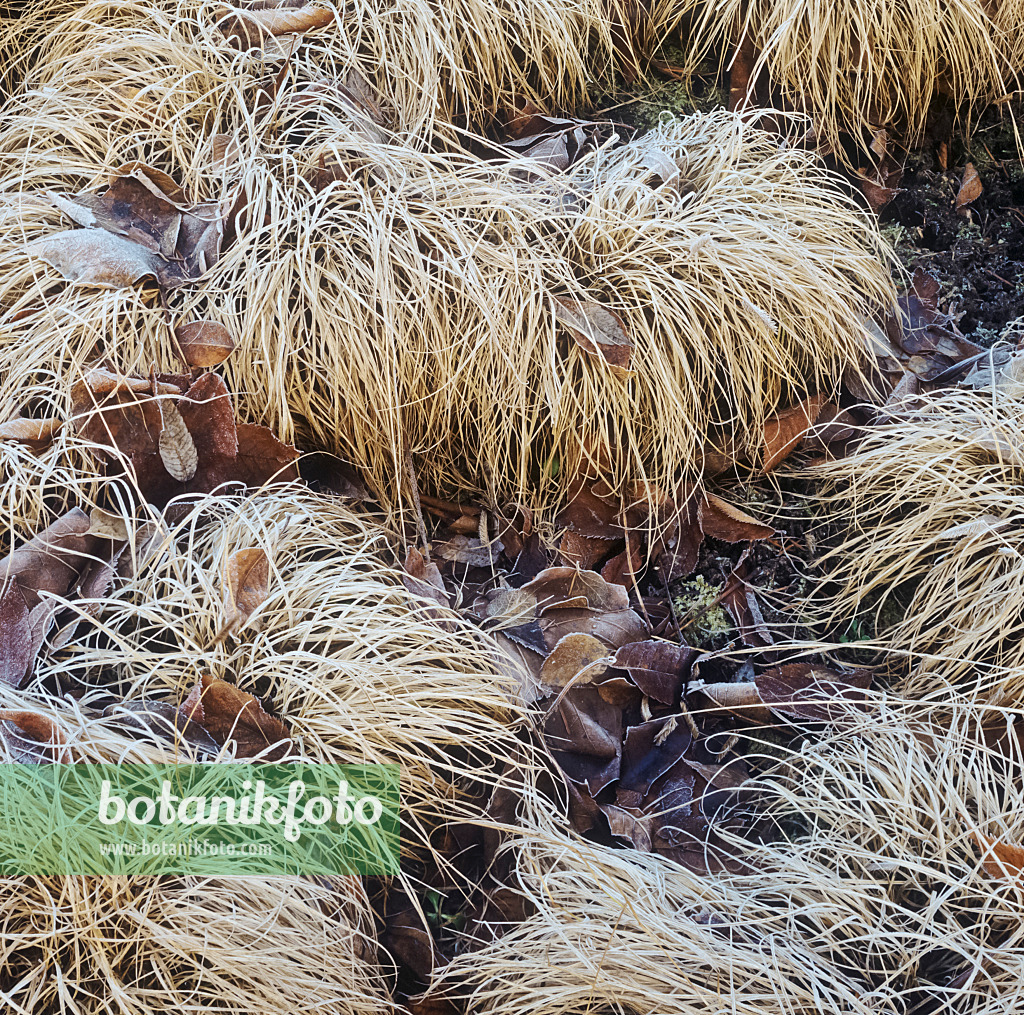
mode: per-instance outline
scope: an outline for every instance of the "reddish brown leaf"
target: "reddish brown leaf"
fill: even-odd
[[[40,444],[50,442],[63,424],[63,420],[57,418],[37,419],[32,419],[17,417],[0,424],[0,441],[5,440],[31,444]]]
[[[267,37],[289,34],[299,34],[317,30],[334,22],[334,15],[331,10],[309,4],[297,7],[283,5],[271,8],[236,11],[218,23],[218,27],[227,38],[238,40],[240,44],[251,47],[261,45]]]
[[[582,535],[575,531],[567,530],[563,535],[559,545],[559,557],[566,565],[583,569],[591,569],[608,553],[610,545],[608,541],[602,538],[596,538]]]
[[[769,538],[775,532],[772,527],[760,522],[740,509],[709,492],[705,494],[697,512],[704,535],[732,543]]]
[[[631,589],[636,585],[636,575],[642,564],[639,547],[636,540],[630,535],[625,549],[606,563],[601,569],[601,576],[611,584],[618,584]]]
[[[555,319],[569,330],[580,347],[590,355],[603,358],[616,374],[623,377],[631,376],[630,366],[633,344],[618,314],[600,304],[568,297],[555,297],[553,301]]]
[[[65,745],[67,741],[61,730],[48,717],[32,711],[0,709],[0,736],[9,762],[20,764],[59,763],[71,760]]]
[[[222,378],[214,373],[205,373],[200,375],[185,393],[177,406],[193,439],[200,462],[210,461],[215,458],[234,458],[238,453],[238,437],[231,397]]]
[[[983,186],[973,163],[967,162],[961,184],[955,200],[955,205],[957,209],[963,208],[979,198],[983,192]]]
[[[269,559],[262,548],[249,548],[233,552],[226,561],[224,581],[224,627],[234,630],[245,624],[258,607],[266,600],[269,590]]]
[[[534,579],[522,587],[521,591],[536,596],[539,612],[560,607],[572,600],[583,598],[588,609],[599,612],[624,610],[629,608],[629,597],[624,587],[610,584],[594,572],[582,571],[569,567],[552,567],[544,570]]]
[[[410,548],[403,565],[405,573],[402,577],[404,586],[414,595],[432,600],[444,608],[451,608],[451,602],[440,571],[434,562],[428,563],[422,553],[417,548]]]
[[[673,767],[692,742],[692,735],[686,723],[673,715],[643,723],[629,728],[626,733],[619,787],[623,790],[630,791],[645,796],[656,781]]]
[[[203,320],[180,325],[175,328],[175,336],[185,361],[192,368],[208,368],[216,366],[223,362],[235,348],[235,343],[227,329],[223,325],[210,321]]]
[[[0,561],[0,589],[12,582],[20,591],[27,609],[31,611],[41,602],[43,593],[64,596],[78,576],[80,569],[85,567],[98,542],[97,538],[88,534],[90,526],[89,516],[79,508],[74,508]]]
[[[776,667],[759,674],[755,682],[762,701],[772,709],[801,719],[822,722],[833,722],[842,718],[851,703],[860,705],[865,699],[864,693],[871,683],[871,674],[865,671],[838,672],[815,664],[795,663]]]
[[[983,868],[990,876],[1013,882],[1019,880],[1024,869],[1024,846],[1005,843],[974,830],[973,835],[983,855]]]
[[[822,395],[816,395],[808,398],[800,404],[777,414],[765,424],[763,435],[762,458],[762,471],[766,474],[784,461],[799,445],[818,419],[827,401]]]
[[[187,719],[203,727],[222,746],[232,739],[237,745],[236,757],[243,758],[260,756],[267,761],[278,761],[287,756],[291,748],[291,737],[287,726],[279,719],[268,714],[258,699],[227,682],[209,675],[204,675],[183,704],[182,709]],[[260,753],[273,745],[277,745],[265,754]]]

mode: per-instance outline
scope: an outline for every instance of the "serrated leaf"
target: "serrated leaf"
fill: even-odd
[[[180,482],[186,482],[194,477],[198,466],[198,456],[194,442],[176,405],[169,401],[162,401],[158,403],[162,422],[162,426],[158,437],[158,449],[161,460],[169,475]]]
[[[228,627],[234,628],[246,622],[257,608],[266,600],[269,590],[269,559],[262,548],[249,548],[232,553],[226,562],[224,590],[225,622]]]

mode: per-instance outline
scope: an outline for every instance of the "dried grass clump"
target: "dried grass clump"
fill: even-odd
[[[303,761],[401,764],[404,860],[431,848],[433,830],[447,820],[483,821],[489,787],[530,782],[529,758],[516,737],[517,714],[488,644],[455,617],[410,596],[387,563],[386,540],[374,523],[359,519],[333,498],[312,495],[296,485],[243,498],[218,496],[176,507],[146,565],[103,600],[94,623],[86,620],[75,639],[59,653],[45,648],[28,691],[3,690],[3,706],[46,714],[58,725],[74,759],[97,761],[189,760],[188,745],[164,742],[155,734],[129,733],[98,711],[114,698],[182,701],[204,672],[226,679],[264,698],[288,724]],[[205,1011],[272,1015],[306,1005],[337,1014],[378,1011],[389,1002],[367,897],[358,878],[311,882],[296,878],[9,878],[0,882],[4,998],[26,1012],[155,1014],[172,1006]],[[245,626],[223,636],[225,561],[236,550],[262,547],[271,561],[269,595]],[[2,486],[7,510],[18,515],[18,487],[12,479]],[[79,689],[74,699],[46,692],[58,682]],[[506,765],[525,758],[521,776],[502,778]],[[20,488],[29,507],[33,491]]]
[[[825,483],[829,509],[848,530],[847,538],[822,561],[827,573],[828,620],[832,625],[848,618],[859,619],[888,648],[908,653],[914,669],[904,689],[913,695],[945,694],[947,679],[1016,702],[1024,690],[1021,678],[1024,665],[1024,518],[1020,498],[1024,459],[1020,436],[1024,420],[1024,403],[1016,398],[968,393],[950,393],[925,400],[920,411],[871,430],[854,455],[823,467],[818,474]]]
[[[1024,4],[1019,0],[999,0],[995,7],[994,21],[999,32],[998,43],[1006,57],[1012,70],[1018,74],[1024,71]],[[1015,85],[1019,89],[1022,82],[1018,80]]]
[[[1024,932],[1020,919],[1019,888],[983,871],[971,837],[974,829],[1012,844],[1023,838],[1019,745],[1011,752],[1012,763],[979,742],[978,725],[994,717],[968,705],[930,716],[914,704],[878,698],[867,715],[849,715],[835,732],[748,785],[748,808],[779,821],[779,840],[759,846],[734,840],[753,873],[695,875],[659,857],[583,843],[543,817],[514,845],[520,885],[537,912],[483,950],[456,959],[445,975],[451,987],[470,996],[472,1010],[564,1015],[594,1011],[692,1013],[712,1010],[758,1015],[948,1010],[966,1014],[1015,1011],[1024,1000]]]
[[[694,66],[710,52],[726,52],[725,60],[731,60],[735,44],[751,44],[756,55],[752,78],[763,71],[785,103],[814,115],[817,136],[837,152],[842,152],[841,136],[850,135],[866,144],[873,132],[883,127],[896,132],[900,142],[912,147],[922,136],[930,103],[935,96],[948,95],[969,121],[973,108],[1002,96],[1012,88],[1012,74],[999,44],[1000,33],[990,16],[990,6],[978,0],[848,0],[836,3],[824,0],[725,0],[719,3],[689,2],[695,24],[691,37]]]
[[[448,494],[467,491],[544,506],[559,498],[585,463],[596,464],[622,492],[644,479],[670,489],[682,473],[698,471],[709,441],[756,439],[764,420],[783,402],[829,384],[860,355],[862,318],[893,298],[877,235],[816,161],[730,113],[698,116],[667,124],[629,145],[599,151],[564,174],[548,174],[534,161],[497,166],[460,153],[428,156],[391,143],[338,100],[318,98],[315,114],[301,104],[306,82],[277,98],[273,115],[245,110],[244,95],[223,91],[169,114],[166,126],[130,135],[66,92],[30,97],[0,137],[0,155],[32,191],[79,188],[98,180],[102,167],[153,156],[160,130],[172,140],[157,163],[200,195],[219,197],[240,181],[248,200],[247,227],[194,292],[175,297],[176,319],[212,318],[225,324],[240,346],[225,368],[246,412],[309,445],[336,450],[362,467],[385,505],[407,497],[405,452],[411,450],[423,487]],[[54,270],[18,254],[0,281],[0,307],[18,315],[0,349],[0,364],[71,371],[99,348],[126,368],[174,361],[163,311],[134,291],[99,292],[63,286]],[[633,345],[633,376],[624,380],[599,357],[585,353],[553,315],[555,296],[596,302],[617,312]],[[12,194],[3,233],[8,251],[67,224],[39,198]],[[213,170],[208,139],[195,138],[200,107],[216,107],[218,132],[235,116],[243,154],[226,176]],[[80,131],[59,144],[55,126],[60,106],[70,104]],[[834,236],[844,236],[844,257],[836,258]]]
[[[245,19],[253,49],[248,61],[262,63],[259,73],[273,75],[293,54],[326,81],[357,70],[372,87],[392,128],[417,135],[446,123],[480,128],[509,119],[523,107],[557,114],[586,104],[588,86],[610,86],[622,65],[642,74],[641,56],[654,50],[679,19],[675,5],[667,0],[630,9],[614,0],[520,0],[505,4],[489,0],[459,0],[443,4],[414,0],[398,5],[380,0],[362,0],[334,7],[323,5],[331,16],[319,29],[260,40],[256,22]],[[230,62],[244,46],[217,29],[227,15],[252,8],[247,2],[225,10],[200,0],[163,0],[157,3],[130,2],[112,6],[100,0],[68,0],[5,27],[2,39],[9,58],[32,88],[53,83],[56,68],[77,57],[84,40],[100,31],[125,39],[126,49],[139,44],[145,31],[163,34],[179,53],[202,50],[209,60]]]

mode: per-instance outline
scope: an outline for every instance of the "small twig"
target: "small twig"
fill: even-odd
[[[405,465],[416,514],[417,533],[422,546],[425,560],[428,564],[431,562],[429,545],[427,537],[427,531],[421,505],[417,479],[411,450],[407,446],[405,454]]]

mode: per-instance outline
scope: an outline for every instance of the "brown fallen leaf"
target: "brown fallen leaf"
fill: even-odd
[[[761,453],[763,474],[767,474],[792,454],[817,421],[828,400],[819,394],[809,397],[797,406],[778,413],[765,424]]]
[[[865,693],[871,683],[871,673],[859,670],[841,672],[811,663],[793,663],[771,668],[758,675],[755,679],[757,689],[763,703],[775,711],[800,719],[818,722],[834,722],[842,719],[851,704],[862,707],[866,697]]]
[[[559,699],[545,720],[544,727],[545,740],[556,762],[571,781],[586,786],[591,795],[595,795],[618,776],[622,751],[622,709],[605,701],[594,687],[572,687]]]
[[[559,545],[558,552],[560,560],[567,565],[586,570],[591,569],[603,558],[608,554],[611,545],[606,539],[586,536],[572,530],[567,530],[563,535]]]
[[[967,206],[980,197],[983,192],[983,186],[973,163],[968,162],[965,167],[961,185],[955,199],[955,206],[958,210]]]
[[[707,697],[714,707],[731,713],[741,719],[763,725],[772,724],[775,720],[774,715],[764,703],[755,683],[752,681],[722,682],[701,685],[691,693]]]
[[[275,7],[267,7],[262,9],[236,10],[229,16],[221,20],[217,26],[225,36],[249,47],[260,47],[266,38],[289,34],[301,34],[325,27],[334,21],[334,14],[331,10],[310,4],[296,6],[282,5]]]
[[[222,746],[233,740],[236,744],[236,758],[250,758],[259,755],[266,761],[281,761],[291,751],[291,736],[287,726],[279,719],[268,714],[256,697],[221,679],[204,674],[182,705],[182,710],[188,720],[199,724]]]
[[[79,285],[110,289],[129,288],[145,278],[162,279],[165,264],[156,254],[137,243],[99,228],[89,228],[61,232],[37,239],[26,246],[26,251],[57,269],[66,281]]]
[[[455,535],[448,541],[433,544],[433,551],[443,559],[476,567],[493,567],[504,548],[496,540],[484,545],[478,538],[472,538],[462,535]]]
[[[630,368],[633,345],[621,319],[615,312],[600,304],[568,297],[553,297],[554,318],[569,330],[580,347],[592,356],[600,356],[618,376],[626,378],[632,375]]]
[[[705,535],[731,543],[764,539],[773,535],[775,530],[770,526],[759,521],[737,507],[725,501],[713,493],[707,492],[699,506],[698,515],[701,527]]]
[[[253,613],[266,599],[269,593],[270,561],[262,548],[248,548],[234,552],[226,559],[224,581],[224,628],[233,631],[247,623]]]
[[[18,764],[61,763],[70,760],[70,754],[66,747],[66,738],[60,728],[46,716],[31,711],[0,709],[0,736],[8,762]]]
[[[23,595],[15,583],[9,583],[0,593],[0,681],[13,688],[20,687],[29,673],[41,646],[49,620],[53,613],[54,604],[42,602],[31,611],[27,608]]]
[[[223,325],[212,321],[202,320],[177,326],[173,331],[185,362],[189,366],[195,368],[210,368],[223,363],[235,348],[235,344],[228,331]]]
[[[160,739],[177,746],[183,741],[201,754],[215,757],[220,751],[220,746],[206,730],[190,720],[183,710],[169,703],[150,699],[119,702],[106,707],[103,712],[104,717],[110,718],[119,728],[134,732],[154,735]]]
[[[586,608],[599,613],[629,609],[629,598],[624,586],[610,584],[594,572],[578,570],[570,567],[553,567],[540,572],[535,579],[524,585],[520,591],[534,596],[540,613],[556,608],[563,608],[570,601],[583,598]]]
[[[598,682],[607,671],[610,660],[605,644],[592,636],[581,633],[570,633],[561,639],[554,647],[543,664],[540,674],[541,684],[552,691],[559,691],[572,682],[573,686],[581,686]]]
[[[671,705],[677,701],[690,667],[698,652],[689,646],[653,640],[628,643],[618,649],[614,658],[614,668],[626,670],[637,686],[642,692],[657,701]]]
[[[993,877],[1009,881],[1018,881],[1024,869],[1024,846],[1005,843],[985,835],[976,830],[972,833],[983,855],[982,862],[985,872]]]
[[[63,424],[63,420],[57,418],[35,419],[17,417],[0,424],[0,441],[6,440],[31,444],[41,444],[50,442]]]
[[[158,400],[156,404],[161,418],[161,425],[157,442],[159,456],[168,474],[177,481],[184,483],[194,478],[198,465],[198,456],[194,441],[176,405],[171,401],[163,402]]]
[[[451,608],[451,600],[445,587],[443,578],[437,565],[432,562],[428,563],[422,553],[412,546],[408,551],[403,567],[404,573],[402,577],[403,583],[409,592],[420,597],[430,599],[446,609]]]
[[[12,583],[19,589],[28,610],[33,610],[44,598],[44,594],[64,596],[88,562],[98,543],[97,537],[89,535],[90,519],[80,508],[74,508],[59,518],[44,530],[0,560],[0,589]]]
[[[622,552],[613,557],[605,563],[600,572],[602,577],[611,584],[619,584],[631,589],[636,585],[636,576],[643,565],[638,541],[631,536],[627,540],[626,547]]]
[[[899,192],[899,186],[903,173],[903,166],[890,154],[889,136],[886,131],[878,131],[872,141],[871,148],[877,160],[873,167],[857,169],[861,187],[867,201],[872,210],[877,213],[890,202]]]

